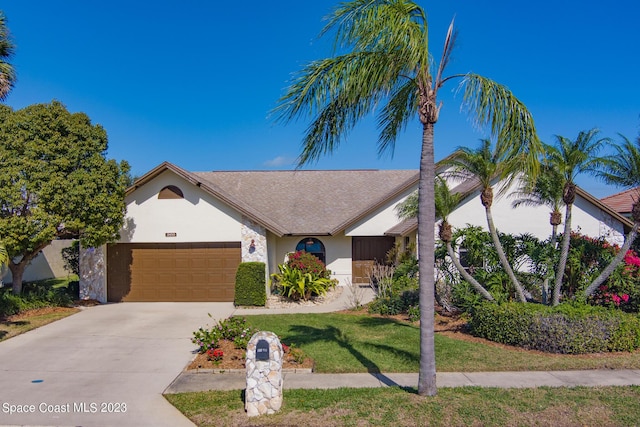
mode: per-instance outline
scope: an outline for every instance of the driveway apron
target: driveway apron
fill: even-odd
[[[88,308],[77,314],[0,343],[0,425],[113,426],[190,426],[194,425],[162,397],[162,392],[181,371],[193,356],[191,352],[195,347],[190,341],[192,331],[230,315],[235,311],[232,303],[119,303]]]

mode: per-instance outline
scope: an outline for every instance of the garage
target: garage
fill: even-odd
[[[237,268],[241,260],[240,242],[215,242],[211,243],[122,243],[107,245],[107,301],[112,302],[158,302],[162,301],[189,302],[230,302],[234,301],[235,277]]]

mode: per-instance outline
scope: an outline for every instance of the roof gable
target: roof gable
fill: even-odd
[[[127,191],[127,195],[167,170],[172,172],[228,204],[246,216],[278,235],[334,235],[412,187],[418,184],[418,170],[348,170],[296,171],[235,171],[189,172],[170,163],[164,162],[140,178]]]

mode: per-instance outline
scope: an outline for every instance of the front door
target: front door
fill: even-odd
[[[352,283],[370,283],[369,274],[372,268],[375,263],[384,264],[386,260],[386,254],[395,246],[395,238],[388,236],[365,236],[352,237]]]

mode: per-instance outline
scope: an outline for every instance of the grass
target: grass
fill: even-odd
[[[0,307],[0,314],[14,313],[18,310],[22,310],[11,316],[4,318],[0,315],[0,341],[5,340],[76,313],[78,309],[58,305],[62,303],[66,306],[72,299],[72,292],[69,288],[71,283],[79,281],[77,276],[73,275],[65,278],[50,279],[34,282],[23,283],[23,295],[35,289],[39,292],[35,302],[32,295],[21,299],[21,303],[16,306],[8,306]],[[47,298],[51,297],[44,291],[61,289],[57,293],[70,293],[64,298],[55,297],[51,300]],[[8,288],[0,291],[10,293],[12,289]],[[0,299],[0,305],[7,302]],[[6,307],[12,307],[5,312]]]
[[[595,426],[623,426],[640,425],[640,387],[559,388],[507,389],[467,387],[463,388],[441,388],[436,396],[424,398],[417,395],[415,389],[396,388],[385,388],[314,390],[284,390],[283,406],[277,414],[248,419],[244,410],[243,398],[240,391],[222,391],[166,395],[167,400],[179,409],[198,426],[253,426],[286,425],[323,426],[333,425],[348,426],[467,426],[471,425],[494,426],[539,426],[543,425],[564,426],[584,425]]]
[[[77,308],[59,307],[51,311],[42,313],[47,309],[35,310],[31,313],[28,312],[21,315],[9,317],[9,320],[0,320],[0,341],[5,340],[29,331],[69,316],[79,311]]]
[[[376,372],[417,372],[419,363],[419,326],[390,318],[372,317],[365,314],[291,314],[283,315],[246,316],[247,323],[261,330],[267,330],[276,333],[285,344],[294,343],[316,362],[315,371],[323,373]],[[563,355],[533,352],[479,340],[475,342],[453,338],[436,333],[435,342],[437,368],[439,372],[554,370],[593,369],[640,369],[640,352],[590,355]]]

